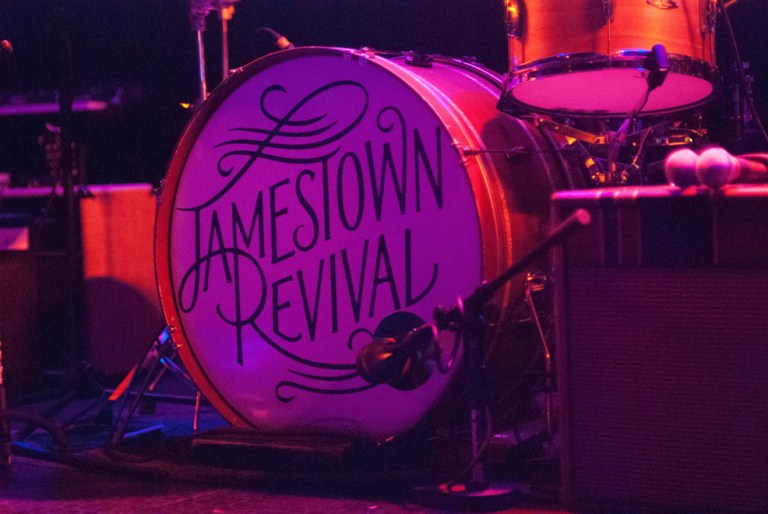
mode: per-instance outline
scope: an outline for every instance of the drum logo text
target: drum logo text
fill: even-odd
[[[264,351],[262,341],[297,365],[341,373],[338,377],[354,378],[354,360],[358,346],[368,341],[377,321],[394,311],[410,308],[427,298],[441,278],[440,252],[430,240],[434,227],[441,228],[439,212],[445,208],[443,127],[414,123],[393,98],[375,106],[365,85],[351,80],[328,83],[294,100],[284,86],[272,85],[261,93],[258,113],[243,113],[236,121],[198,144],[205,144],[202,163],[189,159],[184,173],[196,173],[195,180],[207,185],[202,195],[178,193],[173,218],[174,230],[189,233],[187,247],[175,250],[174,291],[182,316],[203,309],[206,322],[237,335],[233,356],[241,367],[248,364],[249,355]],[[330,341],[346,347],[342,363],[322,358],[322,346]],[[292,381],[279,384],[277,397],[286,402],[294,397],[279,390],[287,386],[321,393],[326,390]],[[367,384],[340,391],[353,392],[371,387]],[[315,372],[295,372],[311,378]]]

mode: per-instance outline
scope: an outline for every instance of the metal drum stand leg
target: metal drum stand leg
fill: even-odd
[[[112,447],[117,447],[126,435],[127,426],[144,397],[145,393],[152,391],[166,371],[170,371],[194,388],[196,392],[195,411],[193,429],[197,430],[200,400],[200,394],[193,382],[187,374],[175,361],[177,350],[173,342],[170,327],[165,327],[153,342],[140,363],[135,366],[123,380],[110,397],[114,401],[122,396],[108,444]]]

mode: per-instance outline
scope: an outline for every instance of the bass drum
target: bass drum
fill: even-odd
[[[383,320],[396,312],[431,322],[435,306],[449,306],[526,254],[548,231],[548,205],[552,191],[578,186],[550,141],[534,126],[499,112],[495,106],[501,92],[500,77],[479,66],[451,59],[419,59],[334,48],[305,47],[271,54],[238,70],[211,94],[187,126],[172,159],[158,210],[155,236],[157,281],[164,313],[183,361],[202,392],[232,425],[281,432],[342,435],[379,442],[418,426],[441,401],[457,366],[446,373],[435,371],[425,384],[408,391],[366,383],[355,369],[356,356]],[[502,292],[497,303],[503,327],[522,296],[519,282]],[[491,367],[504,367],[502,360],[492,359]]]

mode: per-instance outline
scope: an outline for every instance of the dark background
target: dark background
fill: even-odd
[[[157,182],[163,177],[174,146],[191,114],[178,104],[193,101],[197,97],[195,36],[190,27],[185,0],[0,0],[0,38],[13,42],[14,54],[0,65],[0,101],[8,102],[13,95],[53,91],[61,84],[62,26],[67,27],[72,51],[72,74],[76,93],[124,86],[123,106],[103,113],[78,113],[74,120],[75,139],[87,146],[87,180],[92,183]],[[506,71],[507,57],[503,0],[243,0],[237,4],[234,18],[230,23],[231,67],[242,65],[271,49],[258,27],[269,26],[290,39],[296,45],[359,47],[365,46],[386,50],[416,50],[453,56],[472,56],[500,73]],[[18,117],[0,116],[0,171],[11,171],[14,185],[25,185],[32,179],[46,179],[45,159],[37,141],[46,121],[56,121],[55,114]],[[741,0],[729,9],[742,58],[751,64],[750,74],[754,77],[754,99],[763,120],[768,117],[768,3],[763,0]],[[209,89],[220,81],[220,31],[215,13],[207,18],[206,44]],[[721,19],[717,34],[719,68],[727,67],[733,56]],[[765,149],[765,144],[752,133],[729,144],[733,152]]]

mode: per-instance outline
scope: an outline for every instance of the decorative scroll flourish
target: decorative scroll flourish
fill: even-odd
[[[230,131],[252,134],[256,137],[230,139],[217,144],[215,148],[231,146],[249,146],[254,148],[248,149],[240,148],[225,152],[219,159],[217,172],[223,177],[232,177],[224,186],[206,201],[193,207],[181,208],[181,210],[198,210],[211,206],[223,197],[252,167],[258,159],[283,163],[304,164],[323,162],[339,151],[339,146],[328,148],[332,143],[337,143],[360,123],[367,112],[369,99],[367,90],[359,83],[352,81],[336,81],[320,87],[298,101],[294,106],[281,116],[271,112],[268,106],[268,98],[274,94],[288,94],[284,86],[274,85],[265,89],[261,96],[260,103],[262,114],[275,125],[269,129],[238,127]],[[302,118],[302,112],[309,109],[314,101],[322,100],[325,94],[338,93],[343,90],[357,91],[363,95],[364,102],[358,107],[357,115],[345,125],[339,125],[337,120],[318,127],[313,127],[327,118],[331,113]],[[318,150],[317,154],[307,155],[301,151]],[[356,107],[350,103],[344,107]],[[348,112],[340,107],[339,112]],[[290,142],[298,138],[299,142]]]

